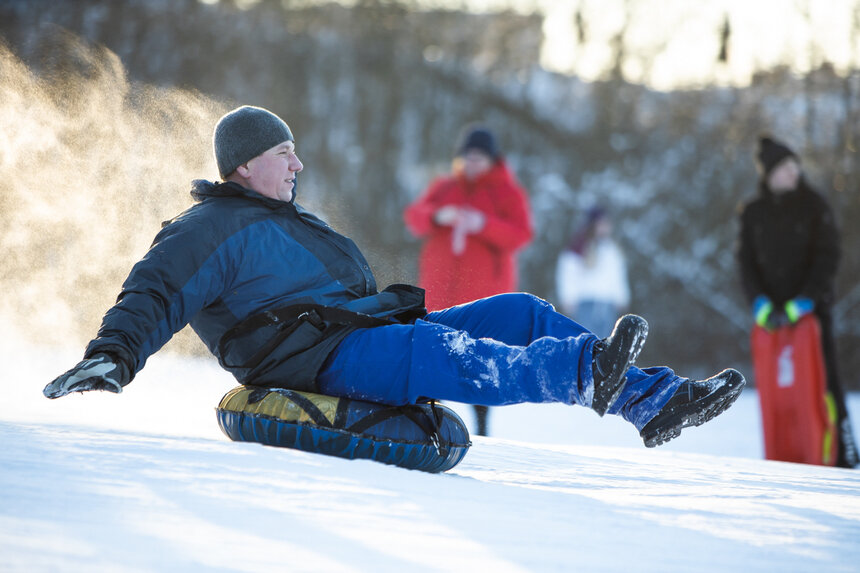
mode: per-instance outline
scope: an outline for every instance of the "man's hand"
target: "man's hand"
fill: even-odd
[[[129,383],[130,377],[128,368],[124,362],[115,359],[104,353],[99,353],[88,359],[82,361],[73,368],[53,381],[44,388],[43,392],[46,397],[52,399],[64,396],[73,392],[81,392],[95,390],[102,390],[120,394],[122,387]]]

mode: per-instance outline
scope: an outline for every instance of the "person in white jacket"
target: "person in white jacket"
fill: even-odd
[[[610,332],[616,320],[629,305],[630,293],[624,254],[612,236],[612,222],[605,209],[595,207],[590,209],[583,227],[574,234],[570,243],[560,255],[557,263],[556,276],[557,298],[562,312],[599,335],[605,335]]]

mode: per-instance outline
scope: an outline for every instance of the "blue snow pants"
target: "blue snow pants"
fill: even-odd
[[[385,326],[355,331],[345,338],[329,357],[317,377],[323,394],[397,405],[413,403],[421,397],[492,406],[529,402],[534,403],[557,402],[591,407],[593,395],[592,348],[599,338],[577,323],[557,312],[548,302],[524,292],[498,295],[431,313],[413,324]],[[665,367],[641,369],[632,366],[626,374],[627,383],[620,397],[608,412],[622,416],[640,430],[665,404],[684,380]]]

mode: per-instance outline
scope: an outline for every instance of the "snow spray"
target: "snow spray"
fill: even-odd
[[[81,346],[95,334],[104,311],[111,306],[130,267],[146,252],[162,221],[171,218],[191,204],[190,181],[198,177],[218,178],[211,149],[212,127],[229,106],[183,90],[158,88],[130,82],[118,57],[105,48],[90,46],[67,32],[55,29],[39,46],[40,61],[31,68],[0,44],[0,247],[4,256],[0,274],[4,295],[0,312],[5,336],[31,337],[41,343]]]

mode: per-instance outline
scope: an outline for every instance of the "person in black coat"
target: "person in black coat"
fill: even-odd
[[[744,205],[741,216],[741,231],[738,255],[744,292],[752,305],[756,323],[762,326],[772,326],[787,322],[795,322],[802,316],[811,312],[820,320],[823,352],[826,366],[828,388],[837,406],[839,441],[837,466],[854,467],[860,462],[838,374],[833,330],[832,309],[835,297],[835,280],[840,254],[840,237],[833,213],[823,196],[813,190],[803,175],[797,155],[785,145],[768,137],[761,137],[756,160],[761,174],[757,197]]]

